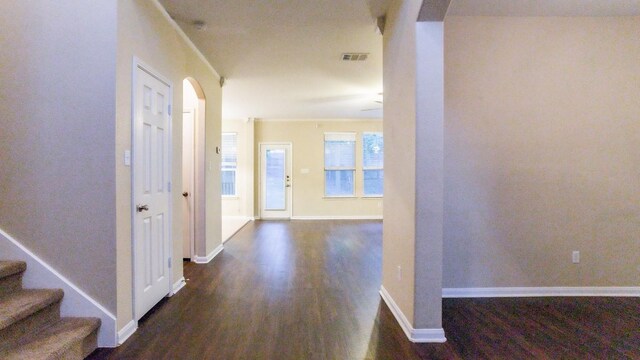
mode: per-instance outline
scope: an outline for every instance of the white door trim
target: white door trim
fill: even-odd
[[[192,262],[196,257],[195,243],[196,223],[196,177],[197,179],[196,170],[197,165],[196,156],[197,147],[196,144],[196,132],[198,112],[196,108],[183,108],[183,120],[182,124],[183,136],[183,155],[182,174],[183,182],[181,192],[187,190],[189,194],[184,200],[186,200],[189,211],[187,215],[188,219],[188,224],[184,224],[184,213],[183,216],[183,226],[187,225],[189,232],[188,240],[183,239],[183,241],[189,241],[189,257]],[[184,163],[185,157],[184,153],[185,149],[184,134],[184,114],[190,113],[193,118],[190,144],[191,148],[191,165],[189,183],[187,184],[184,183]],[[181,258],[185,258],[184,253]]]
[[[135,138],[136,134],[135,127],[136,105],[136,90],[138,85],[137,70],[139,69],[146,72],[169,87],[168,98],[168,104],[170,111],[168,114],[169,119],[168,124],[168,140],[167,144],[168,152],[168,159],[167,163],[169,178],[168,177],[169,185],[167,193],[168,199],[168,236],[169,250],[168,257],[173,261],[172,217],[173,201],[173,186],[172,182],[173,176],[172,168],[173,156],[172,146],[173,142],[173,86],[172,82],[146,63],[134,56],[132,64],[131,108],[131,143],[132,165],[135,164],[137,153],[135,146]],[[134,226],[136,211],[135,182],[135,166],[131,166],[131,171],[131,239],[132,293],[132,316],[134,320],[138,320],[136,312],[136,294],[135,252],[135,246],[136,242],[135,235],[135,226]],[[171,294],[173,287],[173,270],[171,262],[169,265],[170,278],[169,285],[167,289],[167,295]]]
[[[259,153],[258,162],[259,176],[258,174],[259,192],[258,201],[260,218],[268,220],[271,219],[277,219],[279,218],[263,217],[263,193],[264,191],[262,181],[263,183],[262,174],[262,160],[263,162],[262,147],[265,146],[269,146],[273,145],[278,146],[289,146],[290,151],[289,152],[287,161],[291,172],[291,176],[290,183],[291,181],[291,186],[289,191],[290,195],[287,200],[287,205],[290,210],[290,217],[280,218],[281,219],[291,219],[293,216],[293,189],[294,179],[293,172],[294,174],[293,165],[293,142],[259,142],[258,147]]]

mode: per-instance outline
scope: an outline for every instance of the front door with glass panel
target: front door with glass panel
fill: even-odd
[[[261,170],[260,185],[260,197],[261,219],[291,219],[292,195],[292,183],[291,144],[260,144],[260,166]]]

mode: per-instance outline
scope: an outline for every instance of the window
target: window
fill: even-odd
[[[363,165],[364,195],[367,196],[383,196],[384,173],[383,169],[384,159],[384,142],[382,133],[363,133]]]
[[[237,133],[222,133],[221,160],[221,170],[222,196],[236,196],[237,152]]]
[[[325,133],[324,145],[325,175],[325,196],[330,197],[354,196],[355,158],[355,133]]]

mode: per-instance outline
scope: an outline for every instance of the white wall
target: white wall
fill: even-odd
[[[58,2],[34,0],[32,1],[0,1],[0,172],[0,228],[44,260],[110,311],[116,312],[116,273],[115,140],[116,3],[107,0]]]
[[[385,162],[386,167],[383,242],[383,287],[409,322],[403,327],[425,330],[421,333],[412,332],[407,334],[415,341],[445,341],[442,326],[442,261],[444,202],[443,168],[444,164],[444,28],[442,22],[417,22],[423,1],[399,0],[392,2],[387,14],[387,23],[384,36],[384,79],[385,87],[384,128],[386,145]],[[429,11],[438,13],[434,18],[441,18],[448,1],[439,1],[433,9],[423,8],[423,16],[430,18]]]
[[[416,77],[416,99],[417,103],[416,120],[416,193],[415,296],[414,306],[415,310],[414,328],[442,329],[442,272],[443,250],[444,192],[444,22],[420,22],[416,24],[416,60],[417,64]]]
[[[387,290],[409,321],[413,323],[414,314],[415,276],[414,270],[415,248],[416,146],[416,22],[422,1],[418,0],[395,0],[391,4],[386,17],[386,28],[383,38],[384,68],[383,73],[385,102],[384,107],[385,160],[384,208],[382,286]],[[398,279],[398,267],[401,267],[402,279]]]

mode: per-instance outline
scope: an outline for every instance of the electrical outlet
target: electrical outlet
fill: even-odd
[[[572,261],[575,265],[576,264],[580,262],[580,252],[578,251],[573,251],[572,254]]]
[[[397,277],[398,281],[401,281],[402,279],[402,269],[400,265],[398,265],[397,268]]]

